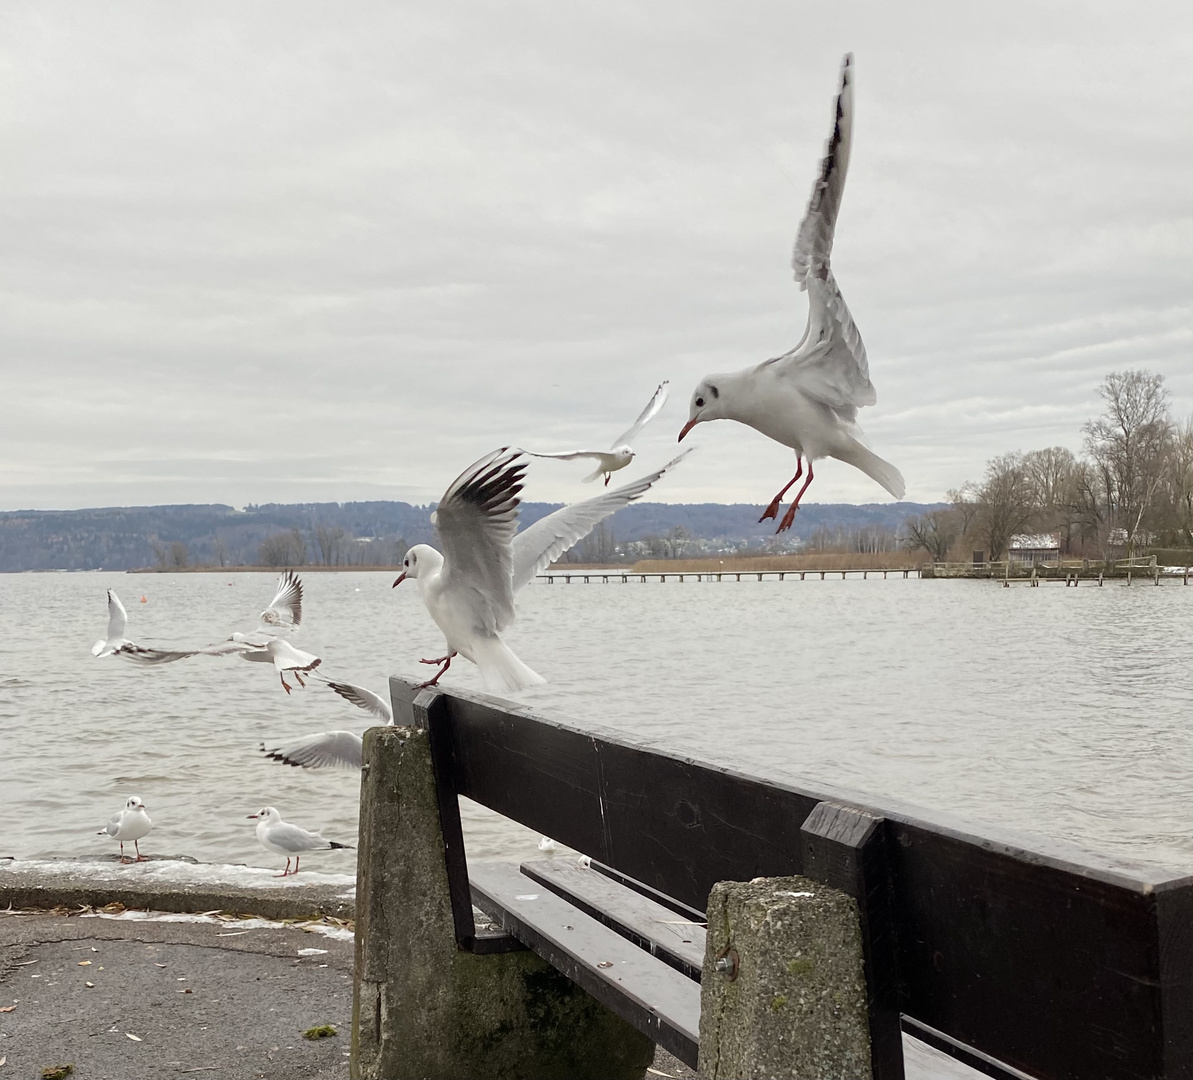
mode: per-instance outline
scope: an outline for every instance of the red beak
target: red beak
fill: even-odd
[[[699,422],[699,418],[693,418],[686,423],[681,430],[678,437],[677,442],[681,442],[694,426]]]
[[[393,587],[397,587],[401,582],[405,580],[407,576],[405,570],[393,583]]]

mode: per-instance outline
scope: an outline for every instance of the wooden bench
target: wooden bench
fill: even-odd
[[[902,806],[877,806],[853,793],[778,783],[661,751],[613,732],[584,730],[481,695],[442,688],[418,698],[407,680],[390,680],[395,722],[428,731],[458,948],[480,953],[525,946],[694,1069],[699,1056],[700,980],[716,968],[705,950],[704,909],[713,884],[799,874],[854,897],[861,919],[873,1075],[903,1077],[903,1031],[993,1077],[1193,1077],[1193,880],[1034,839],[1030,844],[976,835],[963,825]],[[466,861],[459,809],[463,796],[592,857],[590,867],[563,858],[536,858],[519,864]],[[476,931],[474,904],[505,932]]]

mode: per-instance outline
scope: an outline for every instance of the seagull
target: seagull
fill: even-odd
[[[876,403],[864,345],[830,268],[830,253],[849,160],[853,111],[853,58],[845,55],[833,129],[804,220],[795,241],[792,264],[796,280],[809,296],[808,322],[803,336],[795,348],[777,357],[735,373],[706,375],[692,394],[689,419],[678,435],[681,441],[697,423],[724,418],[744,423],[797,452],[797,472],[765,509],[759,521],[775,518],[784,495],[802,475],[806,457],[807,478],[775,531],[790,529],[799,504],[813,477],[813,460],[832,456],[865,472],[897,499],[904,497],[905,485],[899,470],[868,449],[856,421],[858,408]]]
[[[536,457],[566,460],[589,458],[598,461],[598,466],[592,474],[584,478],[584,482],[591,482],[604,474],[604,483],[607,487],[612,473],[628,466],[635,456],[635,452],[630,445],[649,421],[662,409],[667,399],[668,382],[664,381],[658,387],[648,403],[633,425],[616,440],[608,451],[575,451],[548,453],[527,452]]]
[[[409,577],[417,580],[422,600],[447,641],[446,655],[419,662],[442,666],[423,686],[436,685],[457,653],[477,664],[487,685],[515,691],[543,683],[544,679],[518,659],[498,635],[514,621],[513,598],[535,575],[584,537],[605,518],[645,493],[662,475],[685,457],[684,453],[647,477],[584,501],[564,507],[516,533],[518,498],[526,465],[518,449],[501,448],[473,463],[450,485],[432,517],[444,549],[443,554],[425,543],[408,550],[394,588]]]
[[[286,570],[279,578],[275,595],[268,606],[259,616],[259,627],[252,633],[235,632],[227,641],[203,650],[211,655],[237,654],[246,661],[272,663],[287,694],[291,693],[292,688],[285,678],[287,672],[291,673],[300,687],[306,687],[301,673],[314,671],[322,662],[321,658],[292,646],[285,638],[300,626],[302,617],[303,585],[294,570]]]
[[[287,857],[287,866],[281,874],[273,876],[282,877],[298,873],[300,855],[307,851],[341,849],[349,849],[353,846],[327,840],[296,825],[283,822],[278,810],[272,807],[264,807],[256,813],[248,816],[248,820],[257,820],[256,835],[258,842],[269,851]],[[290,858],[294,857],[294,871],[290,870]]]
[[[348,730],[336,730],[301,736],[291,742],[268,748],[263,742],[260,751],[273,760],[296,767],[311,768],[340,768],[359,769],[362,764],[363,737]],[[393,725],[392,714],[388,705],[382,697],[364,688],[348,683],[327,681],[328,687],[356,706],[375,715],[386,725]]]
[[[153,664],[168,663],[196,655],[196,651],[179,651],[154,649],[136,644],[124,636],[127,624],[127,612],[113,589],[107,589],[109,620],[107,637],[96,642],[91,651],[94,657],[119,656],[124,659],[143,664]]]
[[[113,815],[105,827],[98,831],[97,835],[107,835],[120,842],[120,863],[147,861],[147,857],[139,855],[139,839],[147,835],[152,827],[152,823],[140,798],[132,795],[126,802],[124,809]],[[136,859],[125,859],[122,845],[127,841],[133,841],[136,852]]]

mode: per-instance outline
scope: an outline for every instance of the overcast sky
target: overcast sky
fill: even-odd
[[[852,158],[833,254],[834,271],[866,344],[878,402],[859,416],[875,450],[903,470],[909,500],[938,500],[1004,450],[1081,445],[1080,424],[1100,409],[1095,387],[1109,371],[1138,365],[1166,375],[1177,416],[1193,410],[1193,5],[1060,4],[935,5],[660,2],[425,4],[8,2],[0,10],[0,509],[198,502],[434,500],[469,461],[505,442],[549,450],[604,446],[629,424],[662,378],[671,380],[672,400],[639,442],[641,466],[670,457],[694,386],[705,373],[738,369],[788,350],[803,331],[807,300],[790,279],[790,249],[825,144],[842,54],[856,54],[856,114]],[[745,427],[725,421],[696,428],[698,452],[656,492],[663,501],[766,502],[793,472],[794,455]],[[886,492],[847,465],[824,462],[808,501],[886,501]],[[526,498],[555,501],[583,496],[583,462],[535,464]]]

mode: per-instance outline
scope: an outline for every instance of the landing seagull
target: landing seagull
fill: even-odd
[[[287,857],[286,869],[277,876],[282,877],[298,873],[301,854],[310,851],[340,849],[349,849],[353,846],[327,840],[298,826],[283,822],[279,811],[272,807],[264,807],[256,813],[248,816],[248,820],[257,820],[256,835],[258,842],[269,851]],[[291,856],[294,860],[294,871],[290,870]]]
[[[135,795],[126,800],[125,808],[112,816],[105,828],[98,831],[97,835],[107,835],[120,842],[120,863],[146,861],[146,857],[139,854],[139,840],[148,834],[152,826],[152,822],[141,799]],[[123,850],[123,844],[127,841],[133,841],[136,852],[136,860],[126,859]]]
[[[526,465],[518,449],[501,448],[474,463],[451,484],[433,516],[445,552],[426,545],[416,545],[407,552],[395,587],[407,578],[416,579],[425,605],[447,640],[446,655],[423,663],[441,665],[435,675],[421,686],[435,685],[458,653],[478,665],[487,685],[517,691],[546,681],[515,656],[498,634],[514,622],[514,597],[536,574],[589,533],[599,522],[644,493],[685,454],[641,480],[563,508],[516,533],[518,498]]]
[[[636,455],[630,444],[635,440],[642,429],[663,407],[667,399],[668,382],[664,381],[659,386],[648,403],[633,425],[616,440],[608,451],[575,451],[548,453],[527,452],[536,457],[566,460],[589,458],[596,460],[599,465],[592,474],[584,478],[584,482],[591,482],[604,474],[604,483],[607,487],[612,473],[628,466]]]
[[[348,730],[336,730],[301,736],[290,742],[270,747],[263,743],[260,747],[261,752],[273,760],[296,767],[309,768],[337,768],[360,769],[362,762],[362,736]],[[389,706],[382,697],[364,688],[348,683],[327,681],[328,687],[346,700],[377,717],[384,725],[392,725],[393,719]]]
[[[117,656],[140,664],[153,664],[168,663],[196,655],[196,651],[160,650],[139,645],[126,638],[127,612],[113,589],[107,589],[109,621],[106,639],[98,640],[92,648],[92,655],[98,658]]]
[[[853,111],[853,61],[850,53],[844,59],[834,126],[808,208],[795,242],[792,262],[795,279],[810,297],[806,330],[798,345],[785,354],[735,373],[709,375],[700,382],[692,395],[689,420],[678,434],[681,441],[698,422],[726,418],[747,424],[768,437],[795,450],[798,468],[792,480],[775,496],[759,520],[773,519],[786,492],[803,474],[803,458],[807,458],[807,478],[775,531],[790,529],[801,500],[813,478],[813,460],[830,456],[859,468],[900,500],[906,487],[899,470],[867,449],[856,421],[858,408],[876,403],[876,394],[869,378],[866,350],[830,268],[830,253],[849,160]]]
[[[272,663],[287,694],[291,693],[292,687],[286,682],[285,673],[291,673],[301,688],[306,686],[301,673],[312,671],[322,663],[320,658],[297,648],[284,638],[300,626],[302,617],[303,585],[294,570],[287,570],[279,578],[275,595],[268,606],[260,615],[258,628],[252,633],[235,632],[226,642],[203,650],[211,655],[237,654],[246,661]]]

